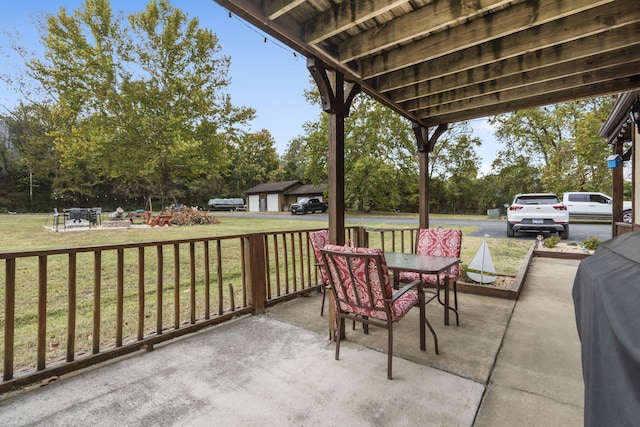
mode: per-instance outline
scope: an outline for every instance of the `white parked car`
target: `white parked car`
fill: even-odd
[[[564,203],[560,200],[556,194],[550,193],[534,193],[530,194],[520,194],[516,195],[512,203],[507,209],[507,237],[514,237],[516,232],[535,232],[539,233],[550,232],[557,233],[561,239],[567,239],[569,235],[569,213]]]
[[[595,219],[599,219],[612,220],[612,197],[602,193],[596,192],[565,192],[563,195],[563,201],[567,208],[572,218]],[[632,202],[628,201],[623,201],[623,221],[626,223],[632,223]]]

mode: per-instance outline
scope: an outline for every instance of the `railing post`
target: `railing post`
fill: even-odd
[[[246,272],[247,282],[249,289],[248,293],[251,299],[250,303],[253,305],[253,314],[261,314],[265,312],[266,290],[266,277],[265,246],[263,234],[252,234],[244,237],[245,241],[245,256],[246,264],[243,269]]]
[[[368,247],[368,243],[366,237],[366,228],[363,226],[357,226],[355,227],[354,228],[354,246],[363,247]]]
[[[5,262],[5,290],[4,313],[4,348],[3,381],[7,381],[13,378],[14,368],[14,355],[15,327],[16,273],[16,263],[15,258],[8,258]]]

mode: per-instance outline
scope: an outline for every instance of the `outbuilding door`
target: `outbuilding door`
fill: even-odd
[[[267,211],[270,212],[279,212],[279,196],[276,192],[276,194],[267,194]]]

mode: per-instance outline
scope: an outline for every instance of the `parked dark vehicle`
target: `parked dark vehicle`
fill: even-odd
[[[298,214],[303,214],[319,212],[325,213],[328,208],[328,203],[320,201],[320,199],[316,198],[304,198],[296,203],[290,205],[290,210],[293,215]]]

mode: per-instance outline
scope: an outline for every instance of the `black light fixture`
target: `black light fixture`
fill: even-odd
[[[635,123],[639,133],[640,133],[640,101],[636,101],[632,106],[631,108],[630,115],[632,119]]]

